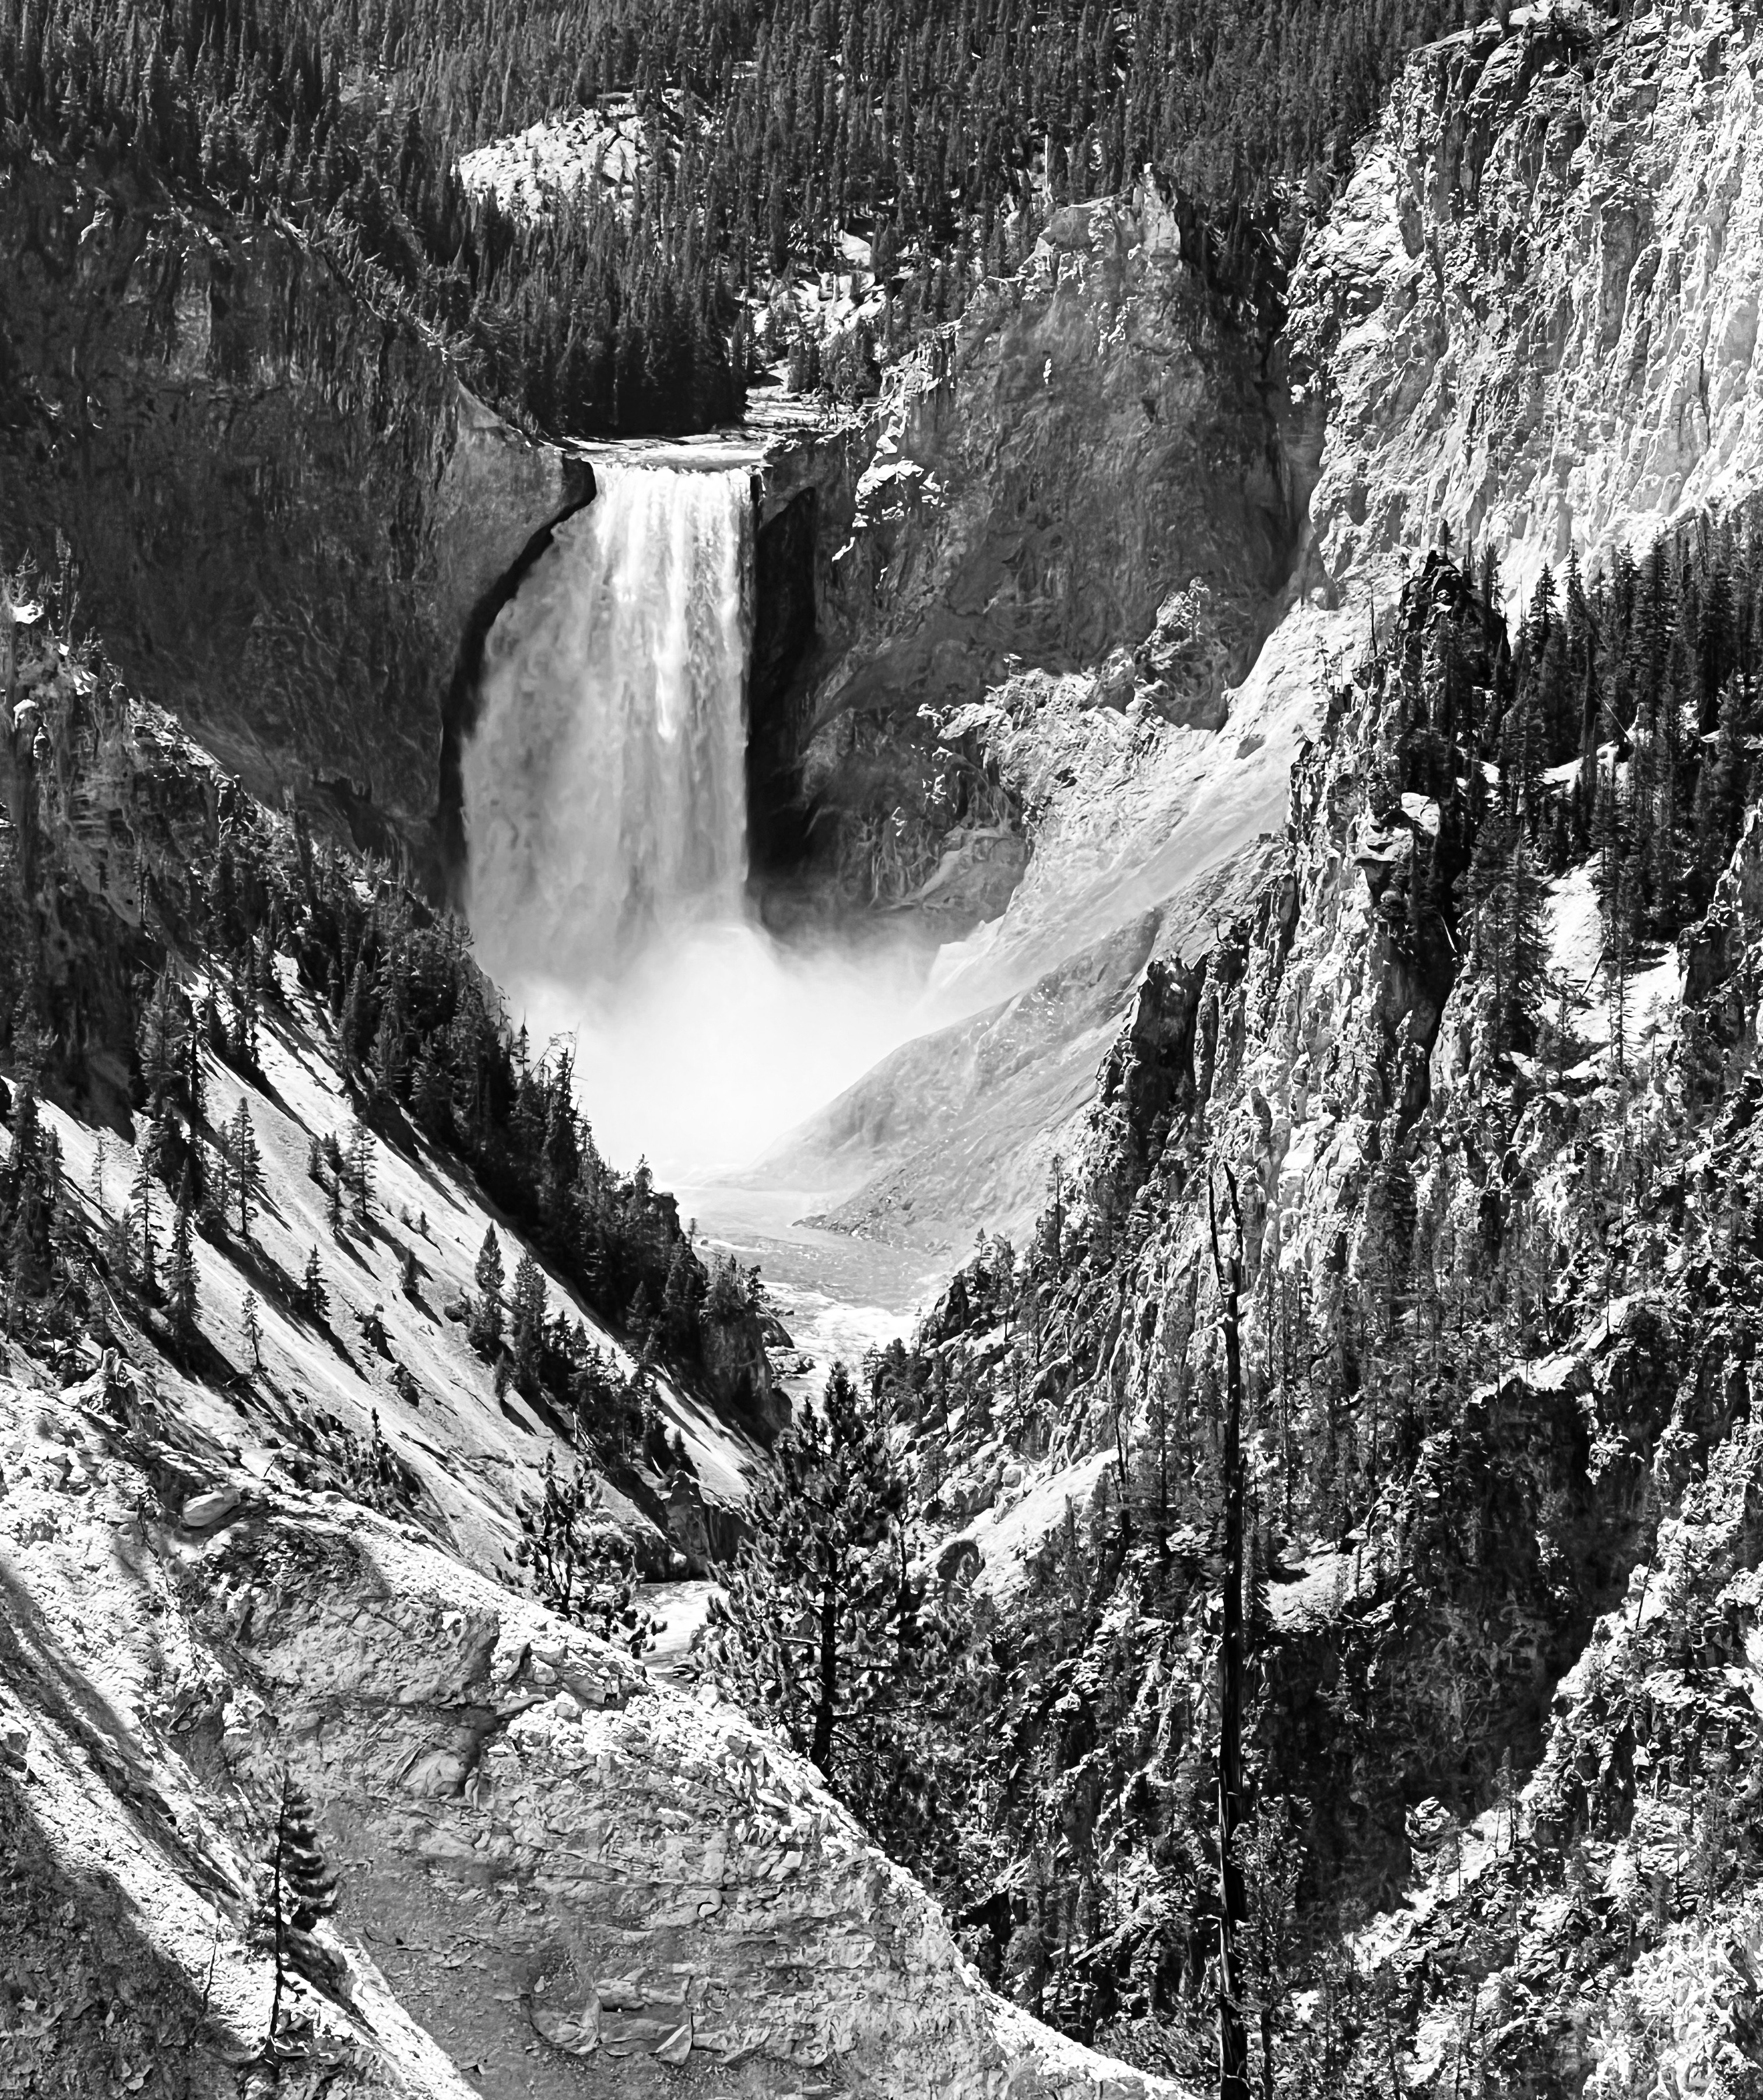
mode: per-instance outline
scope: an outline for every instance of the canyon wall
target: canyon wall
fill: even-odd
[[[903,804],[888,750],[935,749],[936,823],[892,818],[892,835],[919,839],[914,877],[962,900],[967,862],[1007,850],[942,814],[971,779],[999,832],[1020,832],[1007,881],[984,893],[985,920],[940,965],[949,999],[1009,1033],[1006,1003],[1030,995],[1042,1012],[1074,969],[1108,975],[1146,911],[1168,921],[1157,952],[1196,954],[1210,938],[1195,900],[1283,828],[1289,768],[1419,555],[1434,543],[1492,553],[1507,601],[1526,598],[1545,562],[1596,567],[1757,484],[1763,425],[1752,378],[1763,250],[1763,172],[1748,148],[1756,87],[1755,35],[1730,7],[1666,7],[1618,26],[1592,11],[1561,6],[1466,31],[1413,57],[1343,192],[1301,246],[1285,330],[1260,365],[1247,342],[1212,334],[1206,402],[1183,401],[1190,364],[1166,332],[1188,299],[1153,195],[1135,218],[1092,206],[1055,226],[1017,312],[978,317],[965,364],[904,379],[861,491],[848,567],[878,607],[879,656],[844,675],[853,700],[936,702],[933,729],[829,723],[809,760],[830,796],[861,802],[865,749]],[[985,1163],[969,1178],[945,1154],[928,1233],[904,1214],[897,1065],[813,1121],[791,1163],[835,1177],[838,1222],[956,1246],[980,1224],[1020,1224],[1025,1193],[1076,1136],[1086,1095],[1049,1088],[1030,1140],[1003,1095],[973,1099]],[[1093,346],[1082,368],[1083,460],[1043,486],[1017,468],[1018,510],[1038,487],[1067,491],[1087,531],[1025,532],[976,501],[935,447],[963,444],[981,476],[1017,457],[989,420],[988,386],[1009,400],[1026,462],[1064,457],[1044,426],[1059,413],[1060,343],[1087,328]],[[1161,344],[1172,399],[1165,420],[1133,427],[1131,360],[1142,336]],[[957,625],[925,601],[971,574],[981,596]],[[1183,463],[1180,491],[1159,488],[1153,453]],[[1170,515],[1170,562],[1142,527]],[[937,1082],[959,1087],[957,1035]],[[1014,622],[1021,655],[985,648]],[[1017,574],[1056,580],[1040,597],[1016,589]],[[1095,615],[1061,617],[1059,587]],[[1023,362],[1043,342],[1038,390]],[[1108,977],[1123,1004],[1133,973]]]
[[[851,904],[922,907],[958,932],[1001,911],[1021,872],[1026,782],[950,718],[1024,672],[1082,679],[1083,703],[1171,726],[1216,726],[1226,686],[1243,677],[1274,617],[1300,531],[1309,457],[1259,340],[1238,329],[1182,263],[1174,215],[1150,185],[1131,199],[1060,211],[1015,279],[985,282],[954,328],[886,373],[881,400],[863,419],[862,470],[848,523],[830,540],[819,665],[801,726],[800,786],[813,863]]]
[[[592,494],[591,475],[554,448],[530,443],[461,389],[439,346],[290,231],[183,207],[118,181],[102,188],[48,169],[28,168],[0,184],[0,546],[55,567],[60,533],[79,567],[82,615],[139,691],[177,713],[253,791],[279,804],[285,791],[375,849],[412,859],[434,887],[443,855],[436,831],[445,704],[461,649],[487,597],[549,524]]]
[[[1509,595],[1527,595],[1545,562],[1591,568],[1624,545],[1639,552],[1677,516],[1722,507],[1754,488],[1763,455],[1763,404],[1752,382],[1763,257],[1763,167],[1754,152],[1758,60],[1755,24],[1743,9],[1721,4],[1648,8],[1620,26],[1576,5],[1526,11],[1506,35],[1490,23],[1415,56],[1398,80],[1381,126],[1339,204],[1305,248],[1292,291],[1291,355],[1326,403],[1328,444],[1312,505],[1313,549],[1307,580],[1325,595],[1371,582],[1387,590],[1414,549],[1440,537],[1493,549]]]

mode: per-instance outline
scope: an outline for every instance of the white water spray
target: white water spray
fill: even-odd
[[[751,505],[748,472],[599,464],[596,501],[564,524],[487,638],[480,720],[462,755],[472,924],[478,955],[540,1044],[557,1035],[574,1039],[579,1092],[604,1151],[626,1167],[644,1151],[663,1176],[692,1181],[742,1166],[929,1021],[921,1002],[927,954],[920,943],[868,942],[860,957],[836,945],[784,948],[752,922],[745,906],[745,687],[751,607]]]

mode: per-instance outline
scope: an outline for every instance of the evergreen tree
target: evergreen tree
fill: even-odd
[[[503,1308],[501,1295],[505,1274],[494,1224],[488,1226],[474,1270],[479,1295],[474,1304],[469,1331],[471,1342],[480,1354],[488,1355],[499,1347],[503,1334]]]
[[[578,1462],[567,1481],[558,1479],[553,1454],[548,1450],[543,1462],[540,1496],[523,1502],[519,1511],[522,1535],[513,1552],[516,1564],[527,1571],[534,1595],[562,1617],[597,1632],[602,1638],[640,1656],[651,1644],[655,1625],[639,1608],[639,1580],[634,1553],[613,1524],[595,1479]]]
[[[233,1061],[242,1070],[253,1074],[259,1070],[258,993],[248,951],[235,965],[231,982],[232,1018],[228,1044]]]
[[[157,1287],[153,1193],[155,1180],[153,1132],[150,1126],[139,1146],[130,1190],[130,1217],[134,1241],[132,1255],[137,1284],[144,1294],[152,1296]]]
[[[359,1117],[351,1124],[346,1158],[347,1181],[353,1199],[357,1224],[364,1226],[368,1221],[372,1189],[373,1140],[371,1131]]]
[[[174,1345],[180,1354],[186,1353],[196,1339],[197,1315],[197,1276],[193,1252],[188,1206],[180,1201],[175,1208],[166,1268],[166,1312]]]
[[[524,1392],[536,1388],[545,1314],[545,1282],[542,1270],[530,1252],[523,1251],[515,1271],[510,1297],[510,1326],[516,1380]]]
[[[300,1293],[300,1306],[302,1312],[315,1322],[322,1325],[327,1319],[329,1306],[328,1292],[324,1282],[318,1250],[315,1246],[311,1248],[305,1267]]]
[[[289,1978],[294,1967],[311,1965],[315,1957],[311,1936],[319,1923],[335,1910],[337,1879],[324,1857],[317,1837],[312,1802],[284,1767],[273,1839],[265,1863],[268,1871],[261,1921],[272,1947],[275,1979],[264,2054],[274,2058],[283,1998]]]
[[[187,1022],[171,964],[168,961],[158,975],[152,997],[137,1028],[137,1048],[149,1114],[157,1118],[169,1097],[179,1089],[183,1078]]]
[[[241,1333],[249,1358],[253,1374],[262,1374],[262,1331],[258,1302],[254,1295],[248,1290],[244,1299],[241,1318]]]
[[[702,1643],[699,1667],[774,1725],[836,1786],[855,1726],[910,1659],[918,1602],[885,1551],[906,1505],[906,1486],[884,1435],[865,1415],[845,1366],[834,1365],[821,1410],[807,1411],[778,1440],[775,1476],[755,1490],[751,1533],[730,1579],[726,1602],[714,1600]]]
[[[237,1203],[240,1238],[249,1240],[253,1210],[261,1202],[263,1189],[262,1158],[246,1098],[242,1093],[227,1129],[226,1146]]]

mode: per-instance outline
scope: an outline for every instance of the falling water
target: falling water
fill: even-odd
[[[906,927],[853,946],[833,937],[781,946],[746,909],[745,693],[752,591],[751,470],[600,463],[596,501],[562,527],[488,637],[479,719],[462,755],[471,920],[478,955],[536,1042],[571,1041],[580,1096],[606,1155],[628,1166],[641,1152],[675,1183],[699,1183],[747,1162],[927,1021],[919,1003],[928,952]]]
[[[462,755],[472,925],[481,960],[507,986],[540,976],[582,984],[622,977],[640,956],[684,924],[737,920],[746,872],[745,682],[751,615],[751,487],[748,472],[597,465],[597,499],[564,523],[487,638],[479,721]]]

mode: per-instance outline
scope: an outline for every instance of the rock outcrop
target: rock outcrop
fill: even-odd
[[[728,1708],[699,1706],[594,1638],[491,1586],[421,1539],[342,1500],[258,1489],[217,1507],[165,1498],[168,1478],[224,1454],[174,1423],[175,1448],[127,1396],[119,1413],[103,1377],[60,1395],[0,1379],[0,1571],[8,1607],[0,1622],[0,1799],[12,1876],[0,1917],[0,1971],[15,1995],[0,2062],[29,2071],[33,2091],[98,2091],[111,2076],[146,2094],[233,2092],[265,2029],[272,1972],[252,1926],[280,1775],[290,1769],[316,1802],[321,1846],[342,1873],[342,1903],[296,1991],[300,2043],[283,2077],[323,2077],[338,2093],[660,2093],[695,2072],[721,2092],[759,2096],[831,2090],[907,2100],[959,2094],[1027,2100],[1175,2100],[1175,2088],[1091,2054],[991,1996],[965,1962],[929,1897],[873,1849],[805,1767]],[[76,1962],[51,1962],[69,1893],[93,1921]]]
[[[1526,595],[1544,563],[1594,565],[1695,511],[1720,509],[1756,487],[1763,458],[1763,404],[1753,378],[1763,260],[1763,166],[1754,152],[1759,56],[1754,17],[1718,1],[1639,11],[1618,25],[1595,9],[1566,4],[1521,11],[1507,33],[1490,22],[1416,55],[1399,76],[1378,131],[1330,218],[1305,246],[1292,289],[1291,356],[1322,390],[1329,436],[1311,507],[1314,535],[1307,581],[1334,594],[1368,580],[1389,589],[1411,553],[1442,535],[1495,553],[1509,595]]]
[[[1009,770],[936,732],[937,723],[1025,668],[1082,679],[1084,704],[1176,724],[1217,726],[1226,687],[1245,674],[1285,583],[1302,513],[1307,441],[1261,366],[1264,347],[1221,315],[1182,262],[1175,221],[1150,186],[1128,203],[1072,207],[1055,215],[1029,265],[1013,280],[987,283],[953,330],[889,373],[866,435],[871,448],[828,579],[822,657],[801,780],[821,865],[832,867],[854,902],[923,902],[954,919],[995,916],[1021,869],[1013,840],[1025,798]]]

